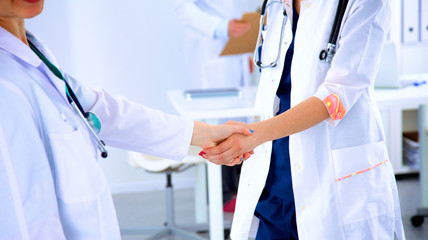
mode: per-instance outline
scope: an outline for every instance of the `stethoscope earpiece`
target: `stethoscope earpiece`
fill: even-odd
[[[101,157],[103,158],[107,158],[108,156],[108,152],[104,149],[105,150],[101,150]],[[100,140],[101,143],[104,147],[105,145],[105,144],[103,140]]]
[[[319,55],[319,59],[321,60],[325,60],[327,56],[327,51],[326,50],[322,50]]]

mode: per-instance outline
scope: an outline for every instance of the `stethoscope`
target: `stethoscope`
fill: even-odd
[[[261,8],[261,12],[259,34],[256,47],[254,53],[254,62],[260,69],[267,68],[271,68],[276,67],[279,61],[282,43],[284,27],[286,23],[287,16],[284,1],[275,0],[275,1],[264,0]],[[266,20],[265,20],[267,9],[275,4],[280,4],[282,8],[283,12],[283,17],[280,36],[278,47],[277,55],[274,61],[266,64],[263,63],[261,56],[264,40],[265,31],[267,30],[267,25],[265,25]],[[319,59],[330,64],[336,52],[336,45],[339,34],[340,29],[342,20],[348,4],[348,0],[339,0],[339,2],[330,36],[329,41],[326,48],[321,51],[319,55]]]
[[[63,72],[63,75],[65,79],[66,85],[70,94],[72,97],[72,101],[69,101],[71,105],[81,119],[84,124],[87,128],[96,141],[97,142],[97,146],[101,153],[101,157],[103,158],[107,158],[108,154],[108,152],[103,141],[98,138],[97,134],[100,132],[101,128],[101,121],[97,115],[91,112],[85,112],[81,106],[81,105],[71,88],[68,84],[69,78],[68,74]]]
[[[336,52],[336,45],[339,34],[340,29],[342,20],[347,7],[348,1],[349,0],[339,0],[339,3],[337,8],[335,17],[328,44],[327,43],[327,48],[321,51],[319,56],[320,60],[324,60],[328,63],[332,63],[331,62]]]
[[[276,66],[279,61],[281,48],[282,44],[281,44],[283,37],[284,29],[287,19],[286,9],[283,2],[281,1],[271,1],[267,5],[268,0],[264,0],[264,1],[261,8],[260,27],[259,31],[259,35],[254,53],[253,60],[256,65],[257,66],[262,69],[265,68],[272,68]],[[278,47],[277,55],[274,61],[267,64],[263,64],[261,57],[262,49],[264,41],[264,37],[263,39],[264,34],[267,29],[267,25],[265,25],[266,20],[265,19],[266,13],[266,9],[270,7],[270,6],[275,4],[280,4],[282,8],[283,12],[283,18],[281,27],[280,38],[279,42]]]
[[[101,157],[106,158],[108,155],[108,151],[106,150],[104,142],[98,138],[97,134],[101,131],[101,122],[98,116],[91,112],[85,112],[72,89],[69,85],[70,80],[68,74],[62,71],[49,61],[30,41],[28,41],[29,45],[48,67],[52,72],[55,75],[60,78],[64,81],[67,98],[70,104],[89,131],[97,143],[97,146],[101,153]]]

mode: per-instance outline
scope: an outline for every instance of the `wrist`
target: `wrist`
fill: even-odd
[[[256,122],[248,125],[248,128],[253,131],[254,131],[254,134],[252,136],[256,145],[257,146],[258,146],[268,141],[269,141],[268,137],[263,128],[263,123],[261,122]]]
[[[196,146],[201,146],[203,143],[204,135],[206,131],[204,131],[205,127],[206,129],[208,124],[198,121],[194,121],[194,125],[192,137],[191,142],[190,144]]]
[[[214,38],[227,38],[229,37],[229,33],[228,28],[229,21],[227,20],[221,19],[216,26],[216,28],[214,32]]]

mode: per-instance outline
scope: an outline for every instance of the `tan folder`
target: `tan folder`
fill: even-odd
[[[260,13],[256,12],[249,12],[242,15],[241,21],[249,22],[251,26],[249,31],[245,33],[245,34],[238,38],[230,38],[221,53],[220,56],[239,54],[248,53],[252,53],[256,47],[259,30]]]

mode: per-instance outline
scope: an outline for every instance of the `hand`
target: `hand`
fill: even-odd
[[[222,142],[218,145],[214,147],[203,149],[200,155],[212,162],[216,164],[221,165],[233,166],[241,163],[248,158],[254,153],[253,149],[258,145],[255,138],[251,134],[251,136],[240,134],[234,134]]]
[[[246,126],[233,124],[221,125],[216,126],[197,121],[194,121],[194,128],[191,143],[191,145],[199,146],[203,148],[209,148],[215,146],[219,143],[233,134],[244,135],[249,136],[254,134]]]
[[[228,33],[229,37],[233,38],[237,38],[241,36],[249,30],[251,26],[250,23],[246,22],[243,22],[236,19],[233,19],[229,21],[228,28]]]
[[[250,55],[248,58],[249,62],[249,70],[250,74],[252,74],[254,70],[254,64],[253,59]]]
[[[241,164],[249,158],[254,154],[254,150],[251,150],[251,151],[242,155],[240,155],[233,160],[228,164],[226,163],[225,165],[229,166],[233,166]],[[248,129],[252,129],[251,128],[249,123],[234,121],[235,120],[230,120],[224,124],[229,125],[241,125],[247,127]],[[204,153],[199,155],[203,156],[203,154],[205,154],[206,153],[202,151]],[[251,60],[253,59],[250,56]]]
[[[228,163],[221,164],[213,162],[215,164],[220,165],[233,166],[242,164],[245,161],[249,158],[254,154],[254,151],[249,152],[251,153],[246,153],[237,157]],[[206,153],[202,151],[199,155],[202,156]],[[209,160],[208,158],[207,160]]]
[[[241,154],[233,153],[233,149],[227,146],[227,144],[233,144],[233,138],[238,137],[238,136],[233,135],[227,139],[223,142],[217,147],[212,148],[208,149],[205,149],[199,154],[203,157],[216,164],[221,165],[233,166],[241,163],[249,158],[254,152],[252,147],[250,150],[245,151]],[[233,121],[229,121],[224,124],[227,125],[240,125],[245,127],[251,130],[251,124],[246,123],[242,122]],[[240,146],[241,141],[233,147],[237,147],[237,150],[245,149]],[[255,144],[256,147],[259,144]],[[224,151],[228,149],[230,151]],[[230,157],[234,155],[236,157]],[[245,145],[245,143],[242,144]],[[251,136],[253,135],[248,135]],[[253,139],[254,140],[257,138]],[[239,151],[234,151],[237,152]]]
[[[240,165],[241,164],[248,159],[254,154],[254,150],[249,151],[251,152],[245,153],[244,154],[237,157],[229,164],[225,164],[225,165],[230,166]]]

